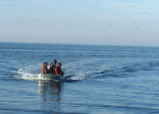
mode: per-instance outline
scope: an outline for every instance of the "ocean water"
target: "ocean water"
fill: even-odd
[[[31,113],[44,114],[53,113],[60,114],[146,114],[159,113],[159,48],[155,47],[144,47],[112,46],[99,46],[77,45],[66,45],[44,44],[8,43],[0,43],[0,113],[3,114],[7,113],[14,114],[27,114]],[[51,62],[55,59],[62,63],[62,68],[65,73],[65,78],[62,82],[46,81],[38,80],[38,75],[40,72],[41,66],[44,61]]]

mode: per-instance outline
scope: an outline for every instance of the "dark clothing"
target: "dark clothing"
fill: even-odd
[[[53,67],[49,67],[49,69],[48,69],[50,74],[55,74],[55,70],[56,66],[54,65]]]

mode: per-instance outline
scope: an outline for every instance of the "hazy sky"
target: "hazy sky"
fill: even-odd
[[[0,0],[0,42],[31,42],[58,43],[81,44],[93,44],[116,45],[138,45],[159,46],[159,0]]]

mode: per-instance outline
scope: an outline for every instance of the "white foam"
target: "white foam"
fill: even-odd
[[[36,74],[30,73],[23,69],[19,69],[17,72],[17,74],[12,77],[14,77],[19,79],[28,80],[40,80],[38,78],[38,74]]]
[[[73,60],[75,61],[68,62],[64,64],[63,63],[63,68],[66,68],[64,69],[65,75],[66,76],[72,76],[68,79],[75,80],[84,80],[97,73],[97,74],[108,69],[108,66],[104,64],[99,64],[102,63],[103,63],[104,60],[102,59],[93,58],[91,59],[81,59],[77,61]],[[17,75],[13,77],[15,77],[20,79],[29,80],[41,80],[39,76],[38,76],[40,71],[41,65],[42,64],[39,64],[35,65],[30,65],[26,67],[22,68],[17,71]],[[92,66],[93,65],[95,66]]]

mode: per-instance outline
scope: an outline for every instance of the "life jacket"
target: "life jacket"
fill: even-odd
[[[55,73],[56,75],[60,75],[60,72],[59,74],[58,69],[61,67],[57,66],[55,69]]]
[[[45,66],[43,65],[41,69],[41,73],[44,74],[45,74]]]

